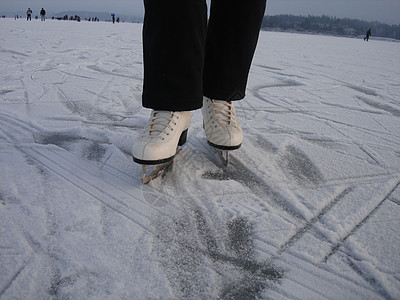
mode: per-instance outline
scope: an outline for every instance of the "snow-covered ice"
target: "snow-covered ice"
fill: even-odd
[[[400,299],[400,43],[381,41],[284,33],[262,32],[249,79],[246,99],[237,103],[236,108],[245,136],[243,147],[233,153],[231,165],[225,169],[205,139],[200,111],[193,112],[188,142],[175,159],[174,168],[144,187],[140,181],[141,167],[133,163],[130,153],[132,143],[147,120],[149,111],[141,107],[142,63],[141,24],[123,24],[0,19],[0,299],[241,299],[245,298],[294,299]]]

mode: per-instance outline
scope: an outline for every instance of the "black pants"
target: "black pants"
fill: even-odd
[[[212,0],[209,20],[207,25],[207,8],[205,0],[144,0],[145,14],[143,33],[144,67],[144,79],[142,100],[143,106],[157,110],[186,111],[201,108],[203,95],[217,100],[238,100],[244,98],[248,75],[258,38],[260,28],[266,5],[266,0]]]

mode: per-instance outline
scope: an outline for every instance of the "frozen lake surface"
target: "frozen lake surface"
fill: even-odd
[[[400,43],[382,41],[268,32],[262,32],[250,74],[246,99],[237,103],[236,108],[245,136],[242,148],[233,152],[231,165],[225,169],[205,139],[200,111],[193,112],[188,142],[176,157],[172,170],[144,187],[140,182],[141,167],[133,163],[130,152],[132,144],[147,121],[149,111],[141,107],[142,64],[141,24],[121,24],[0,19],[0,299],[252,299],[400,299]]]

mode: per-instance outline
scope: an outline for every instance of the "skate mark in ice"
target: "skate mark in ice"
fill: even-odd
[[[69,144],[74,143],[83,139],[82,137],[70,135],[66,135],[58,133],[50,134],[52,133],[48,134],[40,134],[35,136],[35,142],[39,144],[48,145],[55,145],[60,147],[64,149],[67,149]]]
[[[330,103],[323,101],[320,102],[320,103],[327,106],[336,107],[340,109],[344,109],[350,111],[354,111],[354,112],[374,114],[380,115],[385,114],[381,111],[378,111],[375,109],[357,107],[351,106],[347,106],[342,104]],[[355,97],[358,98],[360,97]]]
[[[260,85],[252,87],[248,90],[253,94],[253,96],[263,101],[273,105],[276,106],[280,106],[275,104],[274,102],[267,99],[266,99],[264,95],[262,95],[262,90],[264,89],[280,87],[288,87],[301,86],[305,85],[301,83],[292,79],[288,79],[284,78],[286,79],[280,79],[279,78],[280,82],[265,84]]]
[[[158,208],[164,207],[172,203],[174,196],[174,194],[171,195],[171,186],[166,182],[163,184],[156,184],[152,185],[151,183],[147,184],[141,184],[141,188],[143,199],[147,201],[151,206]],[[168,175],[173,168],[173,164],[171,164],[163,172],[160,177],[164,180]]]
[[[368,273],[360,266],[359,265],[359,261],[355,260],[354,258],[348,257],[346,258],[347,262],[351,269],[357,273],[359,275],[369,284],[373,287],[374,287],[378,294],[379,294],[385,299],[395,299],[386,290],[382,285],[379,280],[373,276],[373,273]]]
[[[266,113],[272,112],[276,113],[277,110],[282,110],[280,109],[275,107],[276,105],[275,106],[271,108],[272,107],[255,106],[251,104],[251,101],[238,101],[238,102],[235,107],[237,114],[238,118],[242,120],[248,120],[252,122],[257,119],[257,118],[260,114],[264,119]],[[287,111],[286,109],[285,112]]]
[[[44,176],[48,175],[48,173],[42,165],[38,163],[29,156],[25,154],[24,155],[24,159],[27,164],[35,168],[37,172],[39,175],[44,177]]]
[[[18,51],[13,50],[1,49],[0,48],[0,53],[7,53],[9,54],[16,55],[24,57],[28,57],[30,56],[26,54]]]
[[[79,114],[80,116],[80,110],[77,104],[68,97],[66,93],[65,93],[59,88],[57,88],[58,92],[58,95],[65,101],[61,101],[62,104],[65,105],[66,108],[71,111],[72,114]]]
[[[39,144],[47,145],[52,144],[57,146],[66,150],[71,150],[74,144],[80,143],[81,150],[80,150],[82,157],[88,160],[93,161],[100,162],[105,155],[107,150],[105,146],[110,144],[106,142],[94,141],[84,137],[58,133],[49,133],[45,134],[39,134],[35,135],[35,142]]]
[[[84,295],[89,298],[94,295],[98,295],[99,289],[101,289],[100,282],[105,282],[111,278],[106,278],[106,274],[101,274],[91,271],[85,270],[66,276],[60,276],[60,274],[56,273],[51,280],[51,285],[48,291],[51,296],[62,299],[70,297],[70,293],[76,289],[79,289],[79,294]]]
[[[106,148],[97,142],[91,142],[90,144],[86,146],[83,150],[83,156],[88,160],[99,162],[101,162],[107,151]]]
[[[31,248],[32,252],[33,253],[41,255],[45,255],[49,253],[48,252],[46,248],[46,243],[45,243],[39,239],[39,240],[30,233],[31,232],[24,231],[23,233],[24,237],[24,241],[26,241],[27,245]]]
[[[347,87],[352,89],[356,91],[364,94],[370,96],[378,96],[378,95],[374,90],[367,88],[359,86],[348,84],[346,84]]]
[[[315,224],[319,221],[338,203],[348,194],[354,189],[350,187],[348,188],[347,188],[338,195],[321,210],[318,214],[308,221],[295,232],[279,249],[278,255],[284,252],[300,239],[303,236],[312,229]]]
[[[307,79],[308,78],[299,75],[283,73],[277,71],[284,71],[284,69],[272,67],[261,65],[255,65],[258,67],[267,70],[271,73],[287,77],[294,77],[303,79]]]
[[[89,101],[75,100],[71,99],[71,97],[59,87],[57,87],[58,94],[62,101],[60,101],[72,114],[76,114],[83,118],[88,120],[99,121],[106,121],[110,120],[109,115],[94,105]]]
[[[342,150],[343,148],[344,147],[339,144],[339,141],[327,138],[321,137],[313,137],[305,135],[304,136],[300,134],[300,135],[297,136],[301,139],[327,149],[331,149]]]
[[[95,77],[91,77],[86,75],[78,74],[71,73],[66,71],[60,70],[59,72],[65,75],[65,77],[72,77],[80,79],[89,80],[96,80],[96,78]],[[87,91],[89,90],[84,89]]]
[[[255,298],[266,288],[272,283],[277,281],[283,276],[283,272],[266,263],[260,262],[254,259],[254,244],[253,229],[251,224],[245,218],[236,218],[228,221],[225,226],[227,231],[224,244],[218,249],[217,237],[212,237],[213,232],[202,212],[199,210],[196,211],[196,224],[201,235],[201,239],[207,241],[207,251],[205,255],[210,256],[215,263],[221,263],[234,266],[239,272],[241,276],[232,278],[225,283],[222,287],[220,295],[220,299],[250,299]],[[228,253],[220,250],[220,248],[227,249]]]
[[[138,80],[140,81],[143,79],[139,76],[133,75],[127,75],[118,73],[101,68],[98,66],[94,65],[90,65],[86,67],[89,69],[104,74],[116,76],[132,79]]]
[[[100,221],[99,222],[101,227],[101,231],[102,235],[106,238],[106,241],[109,241],[113,239],[113,229],[115,225],[116,224],[120,224],[121,220],[118,215],[112,210],[108,207],[104,206],[102,206],[99,213],[100,217]],[[83,223],[85,222],[80,222],[68,227],[69,231],[82,231],[85,229],[82,229],[84,224]]]
[[[272,205],[279,208],[298,220],[303,220],[304,218],[296,209],[292,208],[284,197],[278,192],[273,189],[261,178],[253,172],[231,154],[230,156],[229,165],[217,171],[205,171],[202,176],[205,179],[222,181],[229,180],[233,180],[238,182],[250,189],[250,191],[260,199],[268,202]]]
[[[14,195],[13,195],[6,191],[1,191],[0,189],[0,204],[3,205],[16,205],[20,204],[21,201],[22,200]],[[0,247],[1,249],[1,245]]]
[[[300,185],[317,185],[324,182],[323,176],[308,156],[299,149],[289,144],[285,149],[283,154],[280,160],[280,164],[284,172],[287,176],[292,178]]]
[[[266,88],[282,87],[286,87],[303,86],[304,84],[295,80],[286,78],[277,78],[278,80],[278,82],[268,83],[255,86],[250,90],[255,91],[259,91]]]
[[[252,299],[257,297],[262,291],[280,280],[284,273],[267,262],[259,262],[254,257],[254,248],[251,224],[245,219],[240,218],[224,221],[215,216],[209,216],[198,207],[186,208],[181,216],[176,215],[168,218],[162,214],[155,224],[159,244],[157,250],[167,277],[178,297],[185,298],[216,298],[216,294],[219,294],[218,298],[225,299]],[[210,275],[216,279],[210,282]]]
[[[382,110],[391,114],[395,116],[400,116],[400,110],[393,107],[389,105],[380,103],[377,101],[372,100],[365,97],[356,96],[356,98],[360,100],[364,103],[374,108],[376,108],[380,110]]]
[[[175,290],[175,295],[180,295],[180,298],[186,298],[198,296],[204,293],[204,286],[206,286],[206,279],[202,278],[202,274],[201,270],[204,258],[198,253],[195,237],[195,232],[191,232],[194,228],[190,219],[186,217],[170,219],[161,214],[155,221],[155,237],[160,245],[154,248],[160,259],[160,263],[164,270],[173,290]]]
[[[362,152],[366,154],[367,158],[366,161],[371,164],[374,165],[381,166],[383,167],[381,163],[378,158],[376,158],[374,154],[367,150],[362,144],[356,143],[355,143]]]
[[[219,248],[217,239],[215,231],[213,231],[209,225],[207,220],[200,208],[198,208],[194,210],[194,219],[195,223],[194,223],[197,233],[199,236],[199,241],[202,245],[205,250],[203,250],[211,255],[213,255],[217,253]]]
[[[34,160],[45,168],[89,195],[96,201],[112,210],[132,223],[138,225],[143,231],[153,234],[153,229],[148,225],[150,218],[148,210],[142,208],[145,206],[146,208],[151,206],[145,205],[138,195],[120,188],[120,186],[113,183],[102,180],[93,172],[97,172],[98,168],[83,164],[68,152],[63,152],[57,151],[51,148],[45,148],[41,147],[40,150],[34,147],[19,147],[18,149]],[[65,168],[66,164],[70,168]]]
[[[100,125],[109,126],[128,126],[125,124],[121,125],[116,122],[122,122],[128,118],[131,118],[132,116],[128,108],[124,110],[128,111],[126,113],[118,112],[114,112],[108,111],[101,107],[102,106],[97,104],[101,101],[109,103],[111,100],[101,95],[103,92],[96,93],[84,88],[80,91],[86,96],[82,99],[74,100],[68,94],[68,92],[64,92],[62,88],[58,87],[56,88],[58,95],[61,99],[60,103],[62,103],[72,114],[76,114],[82,117],[81,122],[91,123]],[[104,85],[103,91],[107,91],[112,82],[112,81]],[[126,103],[122,102],[118,97],[114,98],[118,100],[120,105],[126,108]],[[75,120],[75,118],[73,117],[70,119]],[[94,100],[92,96],[96,97]],[[90,93],[90,96],[86,95]]]
[[[281,68],[272,67],[264,65],[260,65],[259,64],[255,65],[255,66],[265,69],[275,71],[283,71],[283,69]]]
[[[277,153],[279,150],[279,148],[274,145],[270,142],[263,136],[261,134],[257,134],[256,136],[252,138],[252,141],[255,146],[264,150],[271,153]]]
[[[15,273],[8,281],[3,287],[0,291],[0,299],[12,285],[15,281],[22,273],[29,263],[32,258],[31,258],[27,261],[22,262],[22,265],[17,269]],[[4,282],[1,283],[4,284]],[[10,273],[9,275],[11,275]]]
[[[0,95],[5,95],[5,94],[13,92],[15,90],[7,89],[0,89]]]
[[[323,262],[326,262],[332,255],[336,253],[346,240],[351,236],[360,228],[366,223],[368,219],[370,219],[386,200],[390,200],[391,195],[396,191],[396,189],[400,187],[400,181],[397,183],[394,188],[390,190],[388,194],[380,200],[372,210],[359,222],[353,226],[353,228],[343,237],[335,244],[331,246],[331,251],[324,257]]]
[[[389,200],[398,205],[400,205],[400,187],[397,187],[389,197],[388,200]]]
[[[237,218],[228,222],[228,226],[229,246],[234,252],[237,256],[243,258],[247,257],[252,254],[254,245],[253,241],[251,239],[252,231],[252,227],[250,223],[245,219],[241,218]]]

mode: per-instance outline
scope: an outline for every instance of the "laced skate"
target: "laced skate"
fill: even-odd
[[[229,101],[214,100],[204,97],[203,102],[202,115],[203,113],[204,127],[207,140],[210,145],[218,150],[225,166],[229,164],[229,151],[240,148],[243,140],[243,133],[239,124],[237,118],[233,103]]]
[[[145,184],[149,182],[160,175],[171,165],[176,154],[179,146],[183,146],[186,142],[188,129],[190,124],[191,115],[190,111],[184,112],[156,111],[152,111],[148,123],[139,137],[135,142],[132,148],[133,160],[137,163],[142,165],[142,182]],[[148,175],[146,169],[149,165],[155,167]]]

